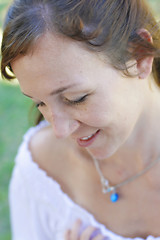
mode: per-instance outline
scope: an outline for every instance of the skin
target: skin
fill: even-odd
[[[47,34],[40,41],[33,53],[19,58],[11,64],[15,74],[19,81],[22,92],[33,97],[33,100],[37,103],[42,102],[44,106],[39,106],[39,109],[47,120],[51,123],[55,134],[59,138],[64,138],[71,137],[75,139],[87,136],[93,134],[99,129],[101,130],[99,136],[91,147],[86,148],[98,159],[106,159],[115,153],[126,141],[135,127],[135,132],[139,132],[139,126],[135,124],[141,122],[141,115],[145,113],[144,105],[148,103],[148,97],[149,89],[147,82],[141,81],[137,78],[129,79],[121,76],[121,74],[102,61],[95,55],[86,51],[73,42],[68,40]],[[83,103],[77,105],[69,104],[69,101],[74,101],[82,97],[87,94],[89,95]],[[51,92],[69,85],[74,85],[60,94],[50,95]],[[128,142],[133,140],[131,137]]]
[[[87,227],[81,234],[79,234],[80,230],[80,229],[82,222],[79,218],[78,221],[77,219],[73,225],[72,229],[67,230],[65,234],[65,240],[86,240],[91,239],[92,236],[92,240],[107,240],[107,236],[106,238],[99,232],[101,231],[92,226]],[[96,232],[97,232],[94,237],[93,238],[93,233]]]
[[[155,85],[150,73],[153,59],[150,57],[135,63],[134,67],[130,68],[131,73],[137,74],[134,78],[125,77],[106,62],[102,56],[88,51],[79,43],[61,36],[53,35],[47,32],[39,41],[33,51],[23,56],[18,56],[11,64],[14,72],[19,81],[22,92],[32,97],[33,101],[39,105],[39,109],[47,120],[50,122],[55,136],[61,140],[65,139],[69,144],[69,149],[76,149],[75,153],[67,162],[77,161],[78,165],[81,159],[78,154],[83,153],[83,159],[87,160],[89,156],[84,154],[86,153],[95,157],[100,161],[100,166],[103,167],[103,174],[110,179],[114,179],[115,184],[124,180],[146,167],[146,165],[160,156],[160,150],[159,146],[160,138],[159,130],[160,108],[160,97],[159,90]],[[155,174],[155,171],[151,172],[142,177],[140,182],[123,192],[128,194],[134,201],[134,197],[144,189],[148,192],[155,187],[160,188],[159,174]],[[120,209],[126,209],[133,213],[138,209],[138,205],[131,206],[127,198],[120,206],[115,219],[112,217],[114,209],[108,202],[108,207],[107,212],[111,222],[113,221],[110,226],[114,226],[120,234],[125,234],[122,225],[116,225],[117,218],[121,218],[123,214]],[[90,135],[96,132],[100,128],[100,132],[93,143],[88,148],[80,148],[77,144],[77,139]],[[96,185],[98,177],[94,168],[84,161],[82,169],[86,168],[86,175],[93,176],[92,182]],[[77,234],[79,228],[74,225],[72,229],[66,233],[66,240],[78,239],[72,235]],[[100,183],[95,191],[102,204],[102,206],[106,204],[106,199],[99,193]],[[144,212],[142,210],[142,222],[147,219],[144,213],[147,209],[147,214],[155,216],[151,208],[150,211],[145,205]],[[151,203],[158,207],[158,204],[154,201],[159,197],[157,191],[146,205]],[[66,87],[69,86],[65,91],[50,95],[50,93]],[[87,95],[84,102],[77,104],[72,103],[85,96]],[[81,239],[88,239],[93,228],[87,230],[86,237],[79,238]],[[155,227],[153,231],[156,235],[159,230],[159,226],[154,223]],[[93,200],[89,199],[83,199],[85,205],[89,204]],[[101,212],[93,201],[93,209],[98,212]],[[124,225],[127,225],[129,215],[125,216]],[[89,179],[86,178],[86,186],[90,186]],[[160,166],[157,164],[156,171],[160,172]],[[147,222],[153,230],[152,222]],[[79,170],[80,176],[82,176],[82,171]],[[81,191],[80,196],[85,196]],[[137,228],[133,224],[133,229]],[[136,192],[135,196],[131,195]]]

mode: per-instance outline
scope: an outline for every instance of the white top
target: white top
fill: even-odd
[[[99,228],[104,235],[114,240],[128,240],[132,238],[125,238],[114,233],[109,230],[103,225],[95,220],[94,216],[78,205],[63,192],[58,182],[47,176],[46,172],[39,168],[38,164],[33,161],[28,146],[31,137],[41,128],[49,124],[45,121],[42,121],[38,126],[30,128],[24,136],[23,141],[19,148],[15,161],[16,162],[11,179],[9,191],[9,196],[11,220],[12,232],[12,240],[64,240],[64,232],[73,225],[74,221],[80,218],[84,224],[83,228],[89,225]],[[149,235],[146,240],[160,240],[160,237],[155,238]],[[135,240],[141,240],[138,236]]]

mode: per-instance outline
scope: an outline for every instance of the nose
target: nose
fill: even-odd
[[[79,125],[80,125],[79,121],[75,120],[71,118],[68,118],[70,117],[66,115],[68,114],[57,113],[59,114],[55,114],[53,115],[52,113],[52,121],[51,123],[55,134],[57,138],[65,138],[69,136],[78,129]]]

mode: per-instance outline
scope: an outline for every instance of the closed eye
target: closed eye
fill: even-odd
[[[77,105],[85,101],[88,96],[88,95],[89,94],[85,95],[82,97],[76,100],[70,100],[66,98],[65,97],[65,102],[69,105]],[[36,108],[42,107],[46,105],[42,102],[36,104]]]
[[[77,105],[85,101],[88,96],[88,95],[89,94],[85,95],[82,97],[76,100],[70,100],[66,98],[65,99],[66,103],[70,105]]]

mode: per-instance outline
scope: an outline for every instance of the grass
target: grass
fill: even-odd
[[[14,164],[14,159],[19,145],[22,139],[22,137],[25,132],[33,123],[33,118],[29,119],[28,117],[28,113],[31,105],[31,101],[23,96],[20,92],[19,86],[8,83],[0,81],[0,240],[10,240],[11,238],[9,219],[8,196],[8,186]],[[2,25],[3,19],[5,12],[6,7],[9,1],[7,0],[0,0],[0,28]],[[147,0],[151,5],[155,11],[156,17],[160,16],[160,0]]]
[[[0,131],[0,186],[0,240],[11,240],[10,232],[8,202],[8,188],[9,180],[11,176],[12,169],[14,165],[14,159],[19,145],[22,140],[22,137],[25,132],[33,123],[33,117],[29,118],[28,113],[31,106],[31,101],[23,96],[22,95],[18,86],[0,82],[0,114],[1,118]]]
[[[5,15],[7,5],[8,6],[10,2],[10,0],[0,0],[0,26],[4,25],[3,24],[3,20]]]
[[[160,19],[160,0],[148,0],[148,2],[151,6],[154,11],[154,12],[157,17],[157,19]]]

